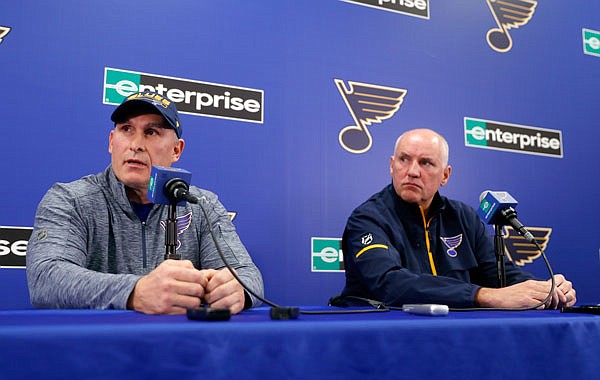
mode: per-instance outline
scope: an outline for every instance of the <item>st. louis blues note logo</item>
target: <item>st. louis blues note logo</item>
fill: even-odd
[[[343,98],[356,124],[347,126],[340,131],[339,136],[339,142],[344,149],[352,153],[363,153],[369,150],[372,145],[372,138],[368,128],[373,123],[380,123],[384,120],[393,116],[400,107],[408,90],[351,81],[348,81],[349,88],[347,89],[342,79],[334,79],[339,91]]]
[[[233,211],[228,211],[228,215],[229,215],[231,221],[233,221],[237,215],[237,212]]]
[[[453,237],[439,237],[446,246],[448,248],[446,252],[450,257],[456,257],[457,253],[456,249],[462,242],[462,237],[463,239],[462,233],[458,235]]]
[[[11,28],[2,26],[0,26],[0,45],[2,42],[4,37],[10,32]]]
[[[177,236],[178,236],[190,227],[192,220],[192,212],[187,213],[187,214],[180,216],[176,218],[177,224]],[[160,221],[160,224],[163,229],[166,230],[166,221]],[[180,249],[181,243],[178,238],[177,242],[177,246],[176,249]]]
[[[513,229],[509,227],[503,227],[503,237],[505,245],[505,253],[516,265],[523,266],[529,263],[541,256],[541,253],[534,244],[528,242],[519,234]],[[547,247],[552,230],[551,228],[535,227],[527,227],[527,230],[533,235],[535,239],[544,251]]]
[[[508,30],[522,26],[528,23],[531,18],[537,5],[537,1],[529,0],[486,0],[488,5],[499,28],[493,28],[489,30],[486,36],[489,46],[496,51],[503,53],[509,51],[512,47],[512,40]]]

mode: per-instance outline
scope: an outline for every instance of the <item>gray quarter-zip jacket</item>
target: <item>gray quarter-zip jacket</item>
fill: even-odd
[[[28,246],[26,257],[27,278],[32,306],[40,308],[68,308],[125,309],[130,295],[137,281],[157,267],[164,260],[165,248],[165,225],[168,215],[168,205],[154,205],[145,222],[141,221],[130,204],[123,184],[117,180],[110,165],[103,173],[87,176],[70,183],[56,183],[44,196],[37,209],[33,231]],[[238,236],[227,212],[214,193],[192,186],[189,192],[199,198],[205,197],[204,207],[209,217],[216,237],[228,263],[235,268],[242,281],[257,294],[263,297],[263,283],[261,275]],[[190,260],[197,269],[220,269],[225,267],[211,237],[208,224],[198,204],[187,204],[177,207],[178,243],[177,251],[183,260]],[[246,307],[259,305],[260,301],[247,292],[246,297],[250,297],[251,305],[246,302]]]

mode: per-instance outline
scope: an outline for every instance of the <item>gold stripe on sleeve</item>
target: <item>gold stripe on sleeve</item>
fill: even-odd
[[[375,244],[365,247],[358,252],[355,257],[357,258],[365,252],[371,249],[378,248],[388,249],[388,246],[383,244]]]

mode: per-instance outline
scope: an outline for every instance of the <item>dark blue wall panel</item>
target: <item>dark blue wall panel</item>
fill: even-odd
[[[427,126],[445,135],[451,146],[452,177],[442,193],[477,207],[479,194],[486,189],[506,190],[519,200],[519,217],[527,226],[551,229],[546,251],[555,272],[564,274],[573,281],[581,302],[600,302],[598,191],[598,91],[600,83],[600,40],[584,39],[584,29],[600,31],[600,3],[596,1],[504,1],[524,9],[535,6],[532,11],[515,14],[522,25],[507,30],[512,39],[512,49],[502,53],[491,48],[486,39],[487,31],[498,26],[487,0],[428,1],[429,19],[398,12],[400,1],[371,1],[373,6],[361,6],[358,1],[319,0],[279,1],[75,1],[43,2],[27,0],[0,3],[0,173],[0,227],[31,227],[37,202],[54,182],[66,182],[104,169],[111,160],[107,150],[113,105],[103,103],[104,69],[109,68],[259,90],[264,94],[262,123],[187,114],[181,115],[187,149],[178,165],[193,172],[193,184],[217,192],[225,206],[238,214],[233,222],[264,276],[267,297],[282,304],[323,304],[343,287],[343,272],[312,271],[311,237],[340,238],[350,211],[389,182],[388,162],[396,137],[408,129]],[[391,117],[367,127],[373,139],[371,149],[358,155],[345,150],[337,139],[341,129],[355,122],[334,79],[407,90],[401,106]],[[562,158],[466,146],[464,118],[559,131],[562,137]],[[0,307],[29,307],[24,269],[6,267],[10,243],[3,234],[0,238]],[[524,267],[542,278],[548,275],[540,257]]]

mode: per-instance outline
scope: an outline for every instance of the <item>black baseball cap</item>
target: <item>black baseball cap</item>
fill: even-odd
[[[174,102],[166,97],[154,92],[140,92],[128,96],[114,111],[111,116],[111,120],[116,123],[121,123],[126,121],[134,113],[140,114],[145,112],[162,115],[169,125],[176,133],[178,138],[181,138],[182,130],[177,110]]]

